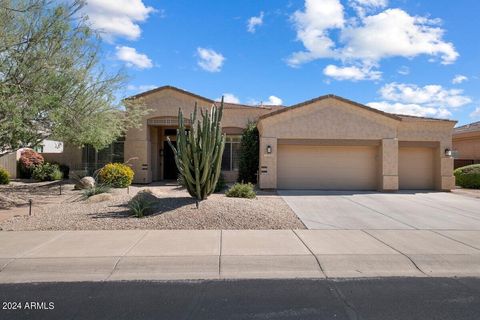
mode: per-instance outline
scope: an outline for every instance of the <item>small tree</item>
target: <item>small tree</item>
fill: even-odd
[[[177,147],[173,145],[167,136],[168,142],[174,153],[177,167],[189,194],[196,199],[196,205],[198,209],[199,201],[204,200],[214,191],[221,172],[221,162],[225,144],[225,136],[221,130],[221,122],[223,111],[223,97],[219,108],[214,104],[210,110],[201,110],[201,121],[197,119],[197,104],[195,104],[195,108],[190,117],[192,125],[189,131],[185,129],[183,111],[179,109],[178,117],[179,125],[177,132]]]
[[[239,172],[238,181],[240,182],[257,184],[257,175],[259,164],[259,133],[257,128],[256,123],[250,122],[247,126],[243,132],[241,140],[240,151],[239,168]]]
[[[0,155],[25,147],[34,147],[47,138],[57,139],[78,146],[89,144],[97,149],[102,149],[124,133],[128,128],[140,125],[140,120],[146,112],[139,100],[131,99],[120,105],[117,93],[124,88],[125,76],[120,72],[110,72],[102,65],[101,38],[89,25],[88,18],[81,10],[86,3],[82,0],[61,1],[49,0],[0,0]]]

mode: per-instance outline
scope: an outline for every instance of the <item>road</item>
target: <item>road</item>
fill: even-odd
[[[139,319],[340,319],[377,319],[381,320],[396,319],[420,320],[435,319],[480,319],[480,279],[466,278],[382,278],[384,279],[330,280],[252,280],[230,281],[168,282],[95,282],[71,283],[0,284],[0,296],[2,303],[0,319],[62,319],[126,319],[130,320]],[[15,303],[22,305],[22,310],[4,310],[3,307],[13,307]],[[32,306],[42,308],[50,310],[31,310]]]

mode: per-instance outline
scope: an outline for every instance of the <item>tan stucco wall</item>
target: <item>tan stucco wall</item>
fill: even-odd
[[[480,130],[475,132],[470,132],[454,134],[453,137],[453,150],[457,151],[458,157],[459,159],[480,160]]]
[[[177,118],[179,108],[181,108],[185,117],[189,118],[194,109],[196,101],[199,108],[210,108],[212,103],[208,100],[203,99],[186,94],[173,89],[166,89],[152,93],[143,97],[144,102],[151,111],[143,120],[141,128],[129,130],[126,135],[125,146],[125,159],[134,158],[135,160],[131,161],[135,174],[134,183],[148,183],[161,177],[162,168],[159,159],[159,151],[163,146],[163,137],[160,132],[157,132],[157,127],[147,125],[148,119]],[[222,126],[227,134],[237,134],[247,125],[249,121],[256,121],[260,116],[271,112],[279,108],[238,106],[233,106],[226,103],[222,122]],[[224,172],[226,180],[234,180],[236,177],[236,172]]]
[[[277,139],[317,140],[319,144],[322,139],[329,141],[333,144],[335,140],[342,141],[358,141],[358,145],[362,145],[369,141],[376,141],[380,143],[379,180],[379,190],[398,190],[398,148],[399,142],[406,141],[426,143],[437,143],[435,162],[435,174],[436,188],[440,190],[449,190],[454,187],[453,170],[453,159],[445,157],[444,152],[446,148],[452,149],[451,134],[455,123],[450,121],[437,121],[425,119],[403,117],[399,120],[392,118],[335,98],[327,98],[294,109],[264,118],[259,121],[260,143],[260,187],[269,189],[277,187],[276,182],[277,162],[276,148],[273,149],[271,154],[266,154],[266,145],[275,146]]]

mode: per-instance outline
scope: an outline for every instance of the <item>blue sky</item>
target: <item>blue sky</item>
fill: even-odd
[[[480,2],[475,0],[443,1],[379,0],[344,0],[204,1],[90,0],[85,9],[93,26],[102,32],[104,39],[105,63],[113,68],[124,68],[131,77],[123,95],[130,95],[163,85],[172,85],[214,99],[224,94],[230,101],[248,104],[281,104],[289,106],[324,94],[331,93],[390,112],[455,119],[461,124],[480,120],[480,65],[478,61],[480,46],[478,39]]]

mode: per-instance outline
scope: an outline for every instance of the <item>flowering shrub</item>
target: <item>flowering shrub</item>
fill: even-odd
[[[133,180],[134,173],[130,166],[120,163],[110,163],[101,168],[98,174],[99,180],[103,183],[115,188],[124,188],[130,186]]]
[[[33,171],[36,167],[41,165],[44,163],[44,159],[42,155],[30,149],[26,149],[22,151],[20,158],[18,162],[20,177],[28,179],[31,178]]]

